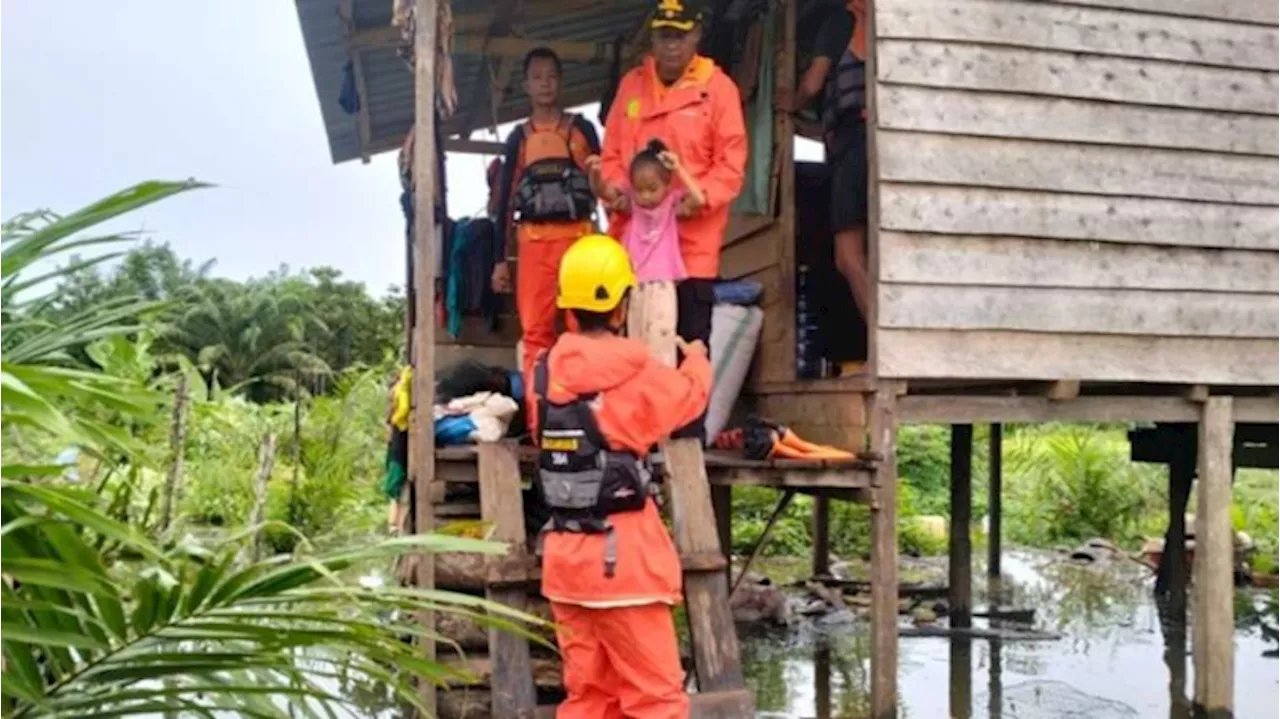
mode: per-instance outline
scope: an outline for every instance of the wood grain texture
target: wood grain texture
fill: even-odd
[[[897,513],[898,480],[896,459],[897,403],[896,389],[886,382],[875,393],[872,408],[870,449],[884,457],[875,476],[871,512],[872,545],[871,550],[871,716],[875,719],[891,719],[897,715],[898,629],[897,622],[899,594],[898,579]]]
[[[1252,294],[1147,290],[1079,288],[1043,288],[880,284],[881,327],[892,328],[955,330],[1011,330],[1038,332],[1181,337],[1272,338],[1280,336],[1280,301],[1275,292]]]
[[[1229,716],[1233,706],[1234,628],[1234,533],[1230,514],[1233,476],[1232,457],[1234,426],[1232,418],[1232,397],[1214,396],[1204,403],[1204,414],[1199,426],[1198,461],[1199,465],[1198,502],[1196,514],[1196,554],[1193,570],[1195,574],[1195,615],[1193,624],[1195,704],[1209,716]]]
[[[1277,5],[1269,0],[1046,0],[1046,2],[1060,2],[1064,4],[1122,9],[1161,15],[1197,17],[1274,26],[1280,21]]]
[[[728,582],[724,572],[687,574],[684,581],[685,599],[695,668],[700,691],[740,690],[744,685],[737,638],[728,604]],[[672,520],[676,545],[681,554],[722,553],[714,517],[701,445],[697,439],[679,439],[666,441],[662,446],[671,494]]]
[[[1180,397],[1128,396],[1086,396],[1065,402],[1052,401],[1043,397],[1024,397],[957,395],[910,395],[898,399],[899,420],[904,423],[968,423],[991,422],[1021,423],[1044,422],[1095,422],[1118,423],[1141,422],[1198,422],[1201,414],[1200,406]],[[1276,397],[1238,397],[1233,400],[1235,421],[1240,422],[1276,423],[1278,416]]]
[[[732,245],[722,249],[720,257],[720,268],[719,277],[726,279],[735,279],[756,273],[779,264],[779,244],[784,241],[783,233],[770,230],[758,233]]]
[[[945,40],[1126,57],[1157,59],[1183,63],[1266,70],[1277,70],[1277,28],[1201,19],[1172,17],[1128,11],[1019,0],[896,0],[877,5],[876,20],[880,38]]]
[[[415,315],[417,320],[412,328],[410,353],[413,368],[407,472],[412,485],[414,532],[432,533],[435,523],[430,489],[434,481],[434,436],[431,412],[434,402],[435,358],[434,296],[431,290],[435,285],[435,222],[418,222],[414,224],[413,274]],[[415,217],[432,218],[437,188],[437,154],[435,129],[437,17],[437,0],[415,0],[416,28],[414,40],[414,132],[415,136],[413,166]],[[419,554],[416,559],[415,586],[429,590],[435,588],[435,563],[428,554]],[[435,714],[436,694],[434,683],[419,681],[420,696],[427,714]],[[428,639],[420,642],[422,657],[429,662],[436,658],[436,643]],[[416,618],[423,627],[434,627],[434,612],[423,611]]]
[[[1273,116],[1131,104],[997,92],[944,89],[904,85],[883,85],[880,89],[880,128],[1020,139],[1039,139],[1156,148],[1189,149],[1270,156],[1280,155],[1280,142],[1277,138],[1280,122]]]
[[[883,229],[951,234],[999,235],[1183,246],[1275,250],[1280,248],[1280,212],[1274,207],[1248,206],[1152,199],[1061,194],[1049,192],[894,183],[881,184],[881,225]]]
[[[1277,73],[1270,71],[1232,69],[1049,51],[1028,52],[1022,49],[962,43],[909,40],[882,40],[877,45],[879,63],[876,76],[879,82],[962,89],[998,91],[1171,107],[1184,107],[1275,115],[1280,104],[1277,99]]]
[[[1119,289],[1196,290],[1273,293],[1280,282],[1280,255],[1273,251],[1249,251],[1103,243],[1027,238],[934,235],[885,231],[881,233],[881,282],[1003,286],[1008,287],[1069,287]]]
[[[1064,378],[1098,381],[1274,386],[1280,381],[1277,365],[1280,360],[1280,348],[1275,340],[1256,339],[1234,340],[1218,339],[1034,333],[1026,332],[881,329],[878,334],[883,345],[880,376],[886,378],[951,378],[1054,380]]]
[[[525,557],[526,528],[524,518],[519,461],[515,442],[477,444],[477,463],[481,497],[482,518],[493,527],[492,539],[509,544],[508,557]],[[489,650],[492,661],[492,711],[497,716],[531,718],[537,703],[528,639],[494,627],[489,630]],[[525,589],[518,588],[486,588],[486,599],[521,611],[526,610],[528,598]],[[498,556],[489,559],[491,569],[498,565]]]
[[[945,135],[892,131],[879,131],[880,177],[886,181],[911,182],[1188,200],[1275,206],[1280,183],[1276,159],[1228,154]]]

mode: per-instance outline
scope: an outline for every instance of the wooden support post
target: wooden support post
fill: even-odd
[[[718,572],[687,572],[684,578],[685,600],[691,638],[693,659],[700,693],[739,689],[744,686],[738,642],[729,606],[729,590],[726,573]],[[677,549],[682,556],[721,552],[714,522],[708,480],[700,441],[692,438],[669,440],[662,446],[671,492],[672,521]]]
[[[971,627],[972,588],[971,583],[971,536],[970,532],[972,479],[972,425],[960,424],[951,426],[950,473],[949,587],[948,591],[950,623],[953,627]]]
[[[988,563],[987,570],[988,576],[998,580],[1001,575],[1002,533],[1002,464],[1003,424],[995,423],[990,426],[989,443],[989,467],[988,512],[989,521],[988,536]]]
[[[1195,592],[1193,634],[1195,701],[1197,711],[1211,717],[1230,717],[1233,707],[1234,638],[1233,534],[1230,517],[1233,433],[1232,402],[1231,397],[1211,397],[1204,403],[1199,432],[1199,485],[1196,521]]]
[[[827,640],[819,640],[814,656],[814,713],[816,717],[824,718],[833,716],[832,708],[831,665],[831,649]]]
[[[419,534],[433,532],[435,522],[430,487],[435,478],[433,417],[435,334],[434,330],[435,238],[434,208],[437,184],[437,155],[435,127],[437,24],[437,0],[415,0],[414,76],[415,108],[413,170],[414,198],[414,281],[415,323],[412,330],[411,360],[413,365],[408,460],[409,479],[414,489],[414,531]],[[415,583],[418,588],[433,589],[435,584],[435,563],[430,555],[417,556]],[[420,683],[421,698],[428,717],[436,714],[436,686],[428,681]],[[420,642],[423,659],[435,661],[436,643],[429,639]],[[417,619],[423,627],[435,627],[434,612],[425,611]]]
[[[952,638],[949,642],[949,716],[953,719],[970,719],[972,714],[973,695],[972,688],[972,648],[973,640],[968,638]]]
[[[521,560],[525,558],[526,536],[518,455],[514,442],[481,443],[477,448],[477,468],[479,481],[482,519],[493,527],[492,539],[507,543],[510,547],[505,558],[489,558],[490,569],[512,559]],[[496,628],[490,628],[488,639],[489,656],[493,667],[491,692],[493,716],[531,719],[537,704],[528,639]],[[528,593],[523,587],[486,589],[486,599],[523,611],[527,608]]]
[[[1162,441],[1171,442],[1180,437],[1182,441],[1169,458],[1169,521],[1156,579],[1155,590],[1157,597],[1168,597],[1169,618],[1185,628],[1186,618],[1186,594],[1188,575],[1185,546],[1186,542],[1185,516],[1196,470],[1197,454],[1195,439],[1187,427],[1176,427],[1168,426],[1162,434]]]
[[[824,496],[815,496],[812,511],[813,551],[812,552],[812,576],[823,577],[830,575],[829,515],[830,511],[830,499]]]
[[[732,485],[712,485],[711,490],[711,499],[715,516],[717,530],[722,552],[726,559],[731,559],[732,549]]]
[[[1003,709],[1002,640],[991,640],[988,646],[989,650],[988,681],[988,719],[1001,719],[1004,715]],[[995,607],[1000,603],[1001,588],[998,574],[988,577],[988,594],[990,606]],[[999,630],[1005,623],[993,613],[990,617],[989,625],[994,630]],[[1002,425],[993,425],[993,431]]]
[[[897,498],[895,389],[891,385],[883,384],[875,393],[871,418],[871,450],[882,458],[873,479],[871,509],[872,546],[871,551],[871,719],[891,719],[897,715],[898,615],[898,593]]]

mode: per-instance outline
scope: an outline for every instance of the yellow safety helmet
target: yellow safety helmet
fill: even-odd
[[[601,234],[591,234],[578,239],[565,253],[560,264],[557,291],[557,307],[561,309],[572,309],[604,313],[614,310],[628,291],[635,285],[635,277],[627,251],[618,241],[609,236]]]

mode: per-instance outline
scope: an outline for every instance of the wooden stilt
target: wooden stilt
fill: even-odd
[[[896,716],[897,693],[898,635],[897,627],[898,601],[897,493],[895,388],[887,384],[876,391],[871,420],[871,449],[883,459],[873,479],[871,511],[872,546],[871,569],[871,719],[891,719]]]
[[[814,659],[814,712],[817,717],[832,717],[831,664],[831,648],[826,642],[822,642],[815,648]]]
[[[971,719],[973,698],[972,690],[972,640],[954,638],[949,641],[949,696],[950,718],[955,719]]]
[[[728,603],[729,589],[725,572],[718,569],[713,572],[686,572],[684,580],[686,607],[691,637],[693,658],[700,692],[712,692],[741,689],[744,685],[738,643]],[[721,552],[717,530],[709,519],[713,517],[709,485],[701,444],[695,439],[675,439],[663,445],[672,499],[671,508],[676,546],[682,556]]]
[[[493,527],[493,540],[508,543],[511,548],[507,556],[490,558],[490,567],[500,566],[503,559],[525,559],[526,536],[518,457],[513,443],[504,442],[478,444],[477,468],[480,487],[481,518]],[[531,719],[537,704],[528,639],[493,627],[489,632],[489,656],[493,666],[492,683],[492,716]],[[486,588],[486,598],[524,612],[527,607],[528,595],[524,587],[506,588]]]
[[[819,577],[830,576],[829,518],[830,506],[829,498],[822,496],[815,496],[812,513],[813,548],[812,553],[812,576]]]
[[[1231,397],[1209,397],[1204,404],[1199,433],[1199,485],[1196,521],[1195,592],[1194,646],[1195,703],[1198,710],[1211,717],[1230,717],[1233,706],[1234,632],[1233,535],[1230,517],[1233,434],[1232,401]]]
[[[951,426],[950,477],[949,583],[948,593],[950,624],[954,627],[971,627],[972,590],[971,581],[971,537],[970,532],[972,481],[972,425],[963,424]]]
[[[732,552],[732,531],[731,527],[732,509],[732,485],[712,485],[711,490],[711,497],[720,545],[726,559],[730,559]]]
[[[1002,533],[1002,465],[1003,425],[997,423],[990,426],[989,443],[989,466],[988,511],[989,522],[988,535],[988,559],[987,572],[989,577],[998,579],[1001,575]]]
[[[1166,571],[1166,584],[1164,596],[1168,598],[1170,619],[1178,624],[1185,634],[1188,573],[1186,547],[1186,512],[1196,469],[1196,449],[1191,445],[1170,464],[1170,518],[1165,547],[1160,560]],[[1158,576],[1157,581],[1157,594],[1160,589]]]
[[[1002,659],[1003,641],[996,639],[989,642],[988,688],[988,719],[1001,719],[1003,715],[1003,692]],[[988,577],[988,596],[992,606],[996,605],[1001,592],[999,572]],[[993,630],[1000,630],[1004,625],[1003,620],[992,613],[989,623]],[[1002,425],[992,425],[992,432],[1002,434]],[[992,447],[997,445],[993,440]]]
[[[437,149],[435,145],[435,109],[436,87],[435,68],[437,37],[437,0],[415,0],[416,30],[414,41],[415,67],[414,73],[415,103],[413,174],[414,192],[414,252],[415,321],[412,331],[411,359],[413,367],[408,462],[409,481],[414,485],[414,532],[421,533],[433,532],[435,521],[429,488],[434,480],[434,438],[432,412],[434,401],[434,347],[435,225],[433,221],[437,182]],[[418,555],[414,582],[419,588],[430,589],[435,586],[434,563],[428,555]],[[436,714],[436,686],[424,680],[421,684],[421,698],[429,717]],[[429,661],[436,658],[435,642],[428,639],[421,642],[422,656]],[[435,627],[434,612],[425,612],[418,617],[421,627]]]

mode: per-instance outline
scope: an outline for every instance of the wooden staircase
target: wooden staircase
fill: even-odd
[[[697,688],[691,695],[691,716],[706,719],[727,719],[753,716],[753,698],[744,681],[737,638],[730,609],[726,554],[720,544],[703,450],[697,440],[674,440],[664,446],[664,473],[673,535],[684,566],[685,602]],[[505,557],[435,556],[435,588],[483,592],[488,599],[531,614],[545,614],[545,601],[539,596],[539,565],[530,548],[524,510],[522,465],[532,472],[533,451],[510,442],[437,449],[435,481],[427,487],[436,527],[458,520],[482,520],[492,539],[508,543],[512,549]],[[468,650],[465,659],[454,659],[476,676],[476,686],[450,688],[436,694],[439,719],[498,717],[552,717],[555,704],[539,703],[539,697],[556,696],[560,673],[558,660],[540,655],[527,638],[490,628],[482,648],[477,627],[457,627],[442,615],[436,617],[437,632]]]

